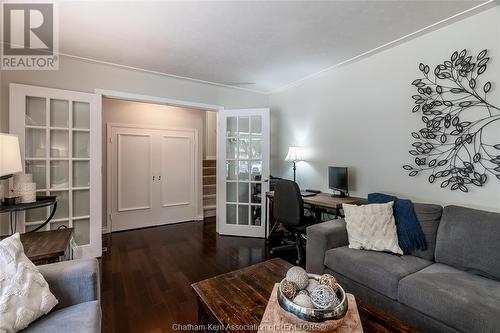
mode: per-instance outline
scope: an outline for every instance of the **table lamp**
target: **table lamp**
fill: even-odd
[[[303,158],[301,152],[301,147],[291,146],[289,146],[287,156],[286,154],[285,161],[292,161],[293,163],[293,177],[294,183],[296,180],[296,162],[303,160]]]
[[[6,179],[10,178],[14,174],[23,171],[22,166],[20,151],[19,141],[18,136],[4,133],[0,133],[0,200],[4,193],[3,187],[1,182]]]

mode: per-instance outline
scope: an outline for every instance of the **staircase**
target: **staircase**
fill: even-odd
[[[216,160],[203,160],[203,201],[204,217],[211,217],[216,216]]]

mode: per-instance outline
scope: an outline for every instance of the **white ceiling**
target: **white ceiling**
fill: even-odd
[[[268,2],[259,1],[143,2],[60,2],[60,52],[66,54],[172,75],[251,89],[264,92],[271,92],[317,72],[409,34],[485,2],[479,1],[290,1]]]

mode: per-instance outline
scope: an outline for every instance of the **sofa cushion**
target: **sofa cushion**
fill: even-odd
[[[413,205],[418,220],[422,229],[426,243],[426,250],[414,250],[410,253],[413,255],[427,260],[434,260],[434,256],[436,241],[437,232],[440,221],[442,214],[443,209],[440,205],[430,204],[414,203]]]
[[[393,299],[397,299],[397,293],[398,283],[400,279],[432,264],[432,262],[410,255],[397,255],[381,252],[352,249],[346,247],[332,249],[327,251],[325,257],[325,264],[328,268],[341,274],[382,294]]]
[[[368,203],[386,203],[392,201],[394,202],[393,209],[393,214],[397,228],[398,244],[405,254],[411,254],[412,251],[417,249],[424,250],[426,249],[426,244],[424,235],[422,229],[415,212],[413,203],[407,199],[401,199],[395,196],[389,195],[382,193],[372,193],[368,194]]]
[[[404,254],[398,243],[397,230],[393,213],[393,202],[379,204],[370,204],[358,206],[344,203],[342,206],[344,211],[349,243],[349,248],[356,249],[362,249],[378,251],[387,251],[400,254]]]
[[[500,325],[500,282],[471,274],[443,264],[434,264],[404,278],[399,282],[398,301],[410,307],[438,320],[460,331],[467,332],[497,332]]]
[[[500,213],[496,213],[455,206],[447,206],[444,209],[437,235],[435,257],[436,262],[447,264],[462,270],[487,277],[500,279],[500,244],[499,240],[500,232]]]
[[[23,332],[50,333],[61,332],[84,333],[96,333],[101,332],[101,313],[99,301],[90,301],[71,306],[52,312],[47,315],[40,318],[27,327]]]

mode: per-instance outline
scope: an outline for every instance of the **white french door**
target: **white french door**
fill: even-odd
[[[240,236],[259,237],[265,237],[265,228],[264,223],[266,214],[265,199],[265,194],[268,188],[269,166],[269,109],[240,109],[238,110],[223,110],[218,112],[217,155],[217,229],[220,234]]]
[[[195,130],[174,130],[139,128],[134,126],[118,125],[109,125],[108,130],[109,153],[108,160],[109,173],[108,206],[111,231],[119,231],[178,222],[197,220],[198,199],[197,194],[198,179],[196,167],[199,163],[198,159],[197,134]]]
[[[38,195],[57,195],[58,205],[54,218],[46,225],[45,230],[53,230],[63,227],[74,227],[74,239],[77,245],[74,257],[81,258],[100,257],[102,248],[101,229],[102,224],[101,195],[101,99],[99,95],[58,89],[16,84],[10,84],[10,132],[19,136],[21,152],[25,172],[33,174],[33,178],[36,185]],[[44,222],[49,215],[50,208],[38,208],[18,214],[22,224],[19,228],[26,231],[34,230]]]

